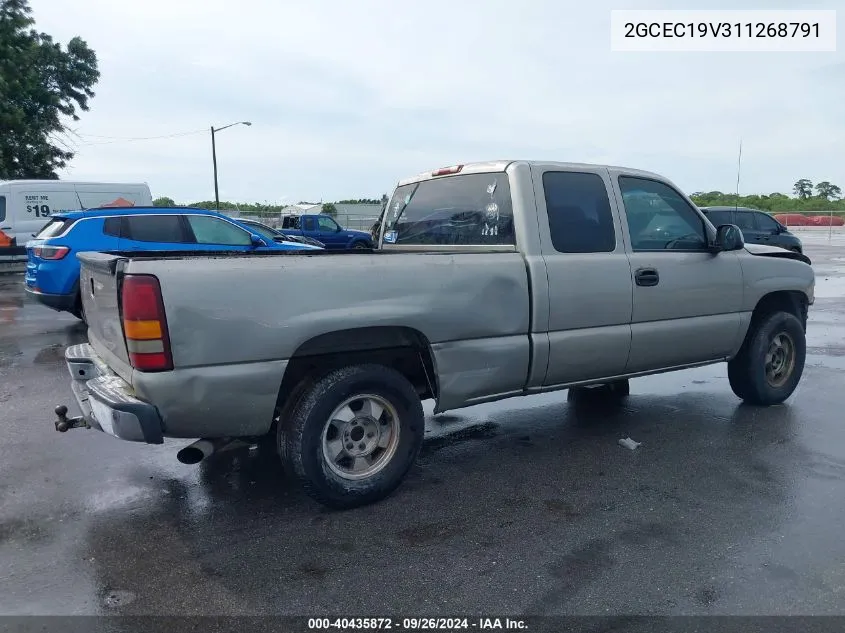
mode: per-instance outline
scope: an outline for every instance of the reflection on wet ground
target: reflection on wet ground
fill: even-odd
[[[845,276],[845,245],[808,244],[820,278],[808,334],[808,365],[800,388],[787,404],[763,410],[743,405],[730,393],[723,365],[635,380],[624,406],[573,405],[561,394],[534,396],[433,416],[428,402],[427,438],[417,466],[394,496],[374,506],[343,513],[324,511],[288,482],[278,461],[258,450],[235,450],[193,467],[176,463],[175,453],[186,441],[150,447],[124,443],[91,431],[55,434],[50,413],[54,405],[71,399],[61,355],[65,346],[84,340],[85,332],[74,318],[34,305],[20,294],[19,279],[0,277],[0,304],[13,319],[0,327],[0,570],[0,613],[261,614],[497,613],[504,614],[842,613],[845,547],[839,528],[845,518],[845,440],[840,397],[845,369],[845,299],[834,290]],[[633,452],[618,446],[617,439],[629,436],[643,444]]]

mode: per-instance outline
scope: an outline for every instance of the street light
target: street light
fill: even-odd
[[[222,126],[224,127],[215,128],[211,125],[211,135],[213,159],[214,177],[215,199],[216,208],[219,212],[219,197],[218,188],[217,165],[215,138],[215,133],[236,125],[252,126],[251,122],[245,121],[241,121]]]

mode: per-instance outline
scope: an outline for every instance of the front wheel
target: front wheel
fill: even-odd
[[[373,503],[390,495],[399,485],[416,459],[422,443],[424,432],[424,417],[421,402],[412,384],[395,370],[384,366],[368,364],[350,366],[335,370],[303,390],[287,419],[280,421],[277,440],[280,454],[286,466],[312,498],[331,508],[346,509]]]
[[[368,244],[365,242],[361,241],[357,241],[353,243],[352,248],[357,250],[361,250],[370,248]]]
[[[728,363],[728,377],[732,390],[738,397],[751,404],[767,406],[781,403],[791,396],[800,381],[804,368],[806,353],[806,342],[804,328],[796,315],[786,312],[777,312],[762,318],[748,335],[738,355]]]

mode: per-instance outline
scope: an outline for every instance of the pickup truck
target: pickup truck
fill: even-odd
[[[654,173],[616,167],[533,161],[504,161],[462,165],[430,171],[399,182],[384,212],[378,251],[289,253],[80,253],[82,299],[88,319],[89,343],[67,348],[65,355],[81,416],[67,418],[67,407],[57,407],[57,430],[89,426],[125,440],[158,444],[169,438],[200,438],[176,454],[181,463],[194,463],[235,443],[269,443],[312,498],[331,508],[347,508],[378,501],[393,492],[414,463],[424,436],[423,400],[435,400],[435,413],[507,398],[560,390],[605,390],[611,402],[626,397],[630,378],[726,361],[730,387],[740,399],[759,407],[781,403],[794,392],[805,366],[807,310],[814,300],[815,275],[807,256],[778,248],[746,244],[736,225],[714,226],[672,182]]]
[[[370,233],[363,231],[344,229],[328,214],[307,215],[287,216],[282,219],[282,225],[280,232],[287,235],[301,236],[319,241],[328,249],[334,250],[345,249],[372,249],[374,245]]]

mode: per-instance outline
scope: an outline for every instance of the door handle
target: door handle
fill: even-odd
[[[635,273],[635,281],[638,286],[656,286],[659,282],[659,275],[656,269],[652,268],[640,268]]]

